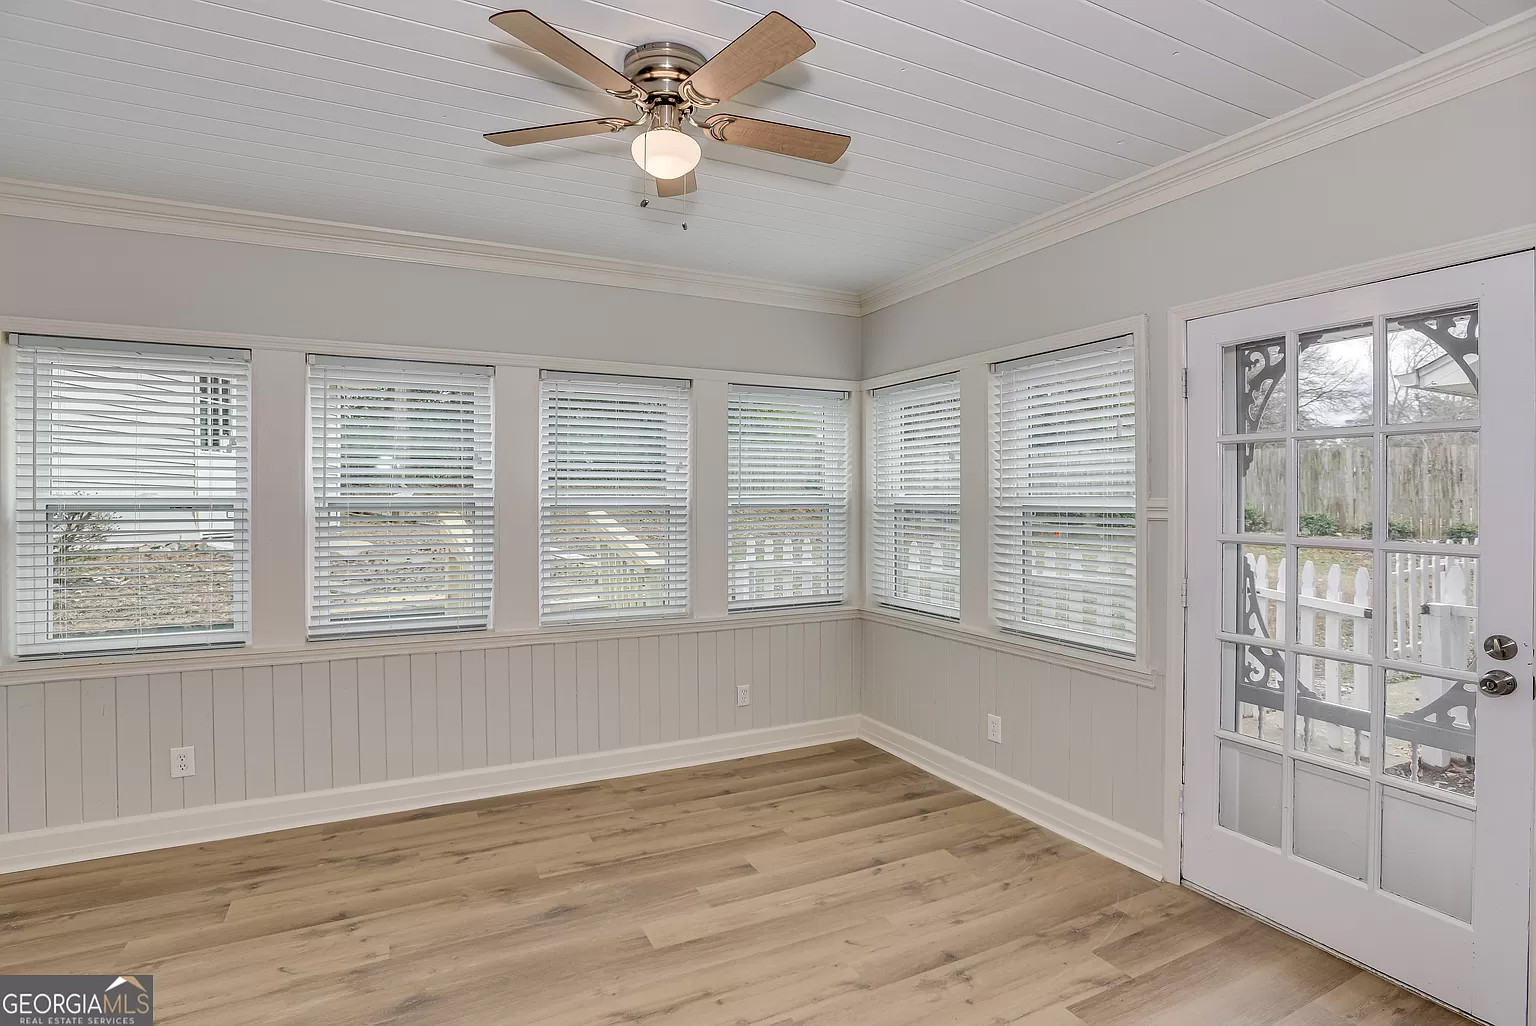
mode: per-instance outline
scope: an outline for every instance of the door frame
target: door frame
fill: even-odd
[[[1185,748],[1184,723],[1186,676],[1185,662],[1188,504],[1186,371],[1188,322],[1208,316],[1295,299],[1536,248],[1536,223],[1503,231],[1171,307],[1167,313],[1167,398],[1168,520],[1164,737],[1164,779],[1163,876],[1171,882],[1182,882],[1182,810]],[[1536,1026],[1536,948],[1533,944],[1530,982],[1531,1025]],[[1536,925],[1536,889],[1533,885],[1532,923]]]

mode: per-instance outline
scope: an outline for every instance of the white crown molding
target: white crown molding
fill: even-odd
[[[229,242],[389,260],[725,300],[852,316],[861,314],[860,297],[851,292],[509,244],[479,241],[175,201],[0,177],[0,214]]]
[[[1237,134],[1218,141],[985,240],[924,268],[860,294],[862,314],[873,312],[1099,228],[1369,130],[1519,74],[1536,68],[1536,10],[1513,18]]]

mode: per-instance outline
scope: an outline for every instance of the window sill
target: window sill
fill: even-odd
[[[1054,645],[1024,636],[995,629],[982,630],[923,614],[880,607],[863,609],[862,615],[870,622],[909,629],[946,639],[981,646],[991,650],[1090,673],[1113,680],[1151,689],[1158,688],[1163,674],[1138,660],[1117,659],[1070,646]]]
[[[601,624],[579,624],[519,630],[472,630],[379,638],[314,640],[294,646],[241,646],[216,649],[143,652],[105,658],[95,653],[66,658],[48,657],[7,660],[0,668],[0,687],[65,679],[93,679],[112,676],[297,663],[333,659],[351,659],[563,643],[684,634],[857,618],[861,612],[848,603],[707,618],[670,617]]]

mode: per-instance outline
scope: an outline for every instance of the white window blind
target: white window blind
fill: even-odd
[[[238,643],[249,638],[249,353],[244,350],[23,336],[17,338],[16,439],[16,652],[22,656]]]
[[[545,372],[541,384],[540,587],[541,622],[556,623],[683,615],[688,611],[689,544],[690,382],[677,380]]]
[[[959,616],[960,391],[958,375],[952,374],[874,390],[871,394],[872,521],[871,546],[871,589],[874,597],[883,604],[950,617]]]
[[[310,471],[313,501],[309,634],[313,639],[482,628],[488,624],[491,603],[494,526],[493,479],[492,371],[487,367],[386,360],[310,356]]]
[[[992,570],[992,608],[995,622],[1003,628],[1128,656],[1136,653],[1137,463],[1134,355],[1130,336],[1011,362],[994,367]]]
[[[728,604],[733,611],[841,601],[844,591],[848,545],[848,481],[849,401],[847,393],[732,385],[728,402]]]

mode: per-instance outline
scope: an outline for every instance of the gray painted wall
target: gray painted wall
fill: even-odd
[[[840,378],[859,377],[859,318],[768,306],[375,259],[308,252],[11,217],[0,217],[0,313],[31,317],[304,338],[504,351],[512,353]]]

